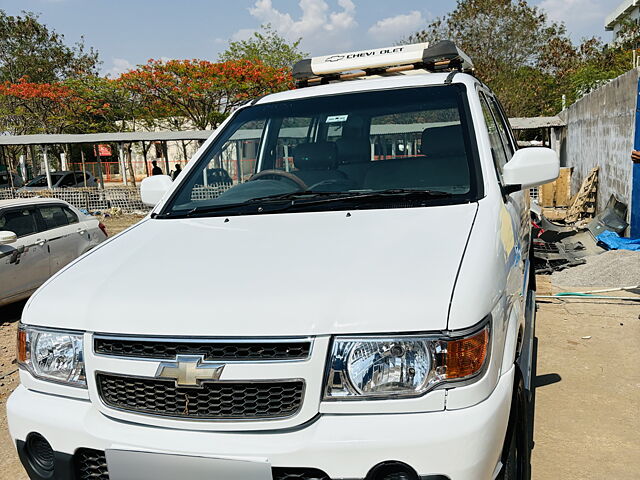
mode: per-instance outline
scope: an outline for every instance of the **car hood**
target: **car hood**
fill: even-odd
[[[36,293],[25,310],[23,321],[28,324],[120,334],[208,336],[303,336],[308,335],[428,331],[446,329],[450,301],[456,277],[477,210],[477,204],[400,209],[305,213],[187,219],[149,219],[107,242],[59,273]]]

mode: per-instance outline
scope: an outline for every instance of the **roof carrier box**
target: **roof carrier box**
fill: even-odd
[[[391,74],[420,69],[432,72],[454,70],[468,72],[472,72],[474,67],[470,58],[451,41],[445,40],[430,46],[428,42],[408,45],[399,45],[376,49],[336,54],[301,60],[293,66],[293,75],[298,88],[319,84],[324,84],[332,81],[347,80],[374,75]]]

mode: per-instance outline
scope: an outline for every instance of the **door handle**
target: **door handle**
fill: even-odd
[[[45,239],[38,239],[37,238],[36,243],[38,246],[42,246],[46,244],[47,240]]]
[[[84,235],[86,233],[86,229],[78,228],[77,233],[81,235]]]

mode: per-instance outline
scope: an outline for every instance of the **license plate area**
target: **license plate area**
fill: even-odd
[[[271,466],[267,460],[253,459],[242,459],[181,455],[118,449],[105,450],[110,480],[174,480],[178,479],[201,480],[272,480]]]

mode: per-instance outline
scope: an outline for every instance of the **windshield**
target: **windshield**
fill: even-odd
[[[477,199],[477,169],[471,137],[464,86],[452,85],[388,90],[301,99],[254,106],[241,110],[190,172],[163,210],[162,216],[275,213],[287,211],[426,206],[434,202],[460,203]]]
[[[46,175],[41,175],[28,182],[26,186],[31,187],[48,187],[47,179]],[[54,185],[59,181],[63,174],[57,173],[52,173],[51,176],[52,185]]]

